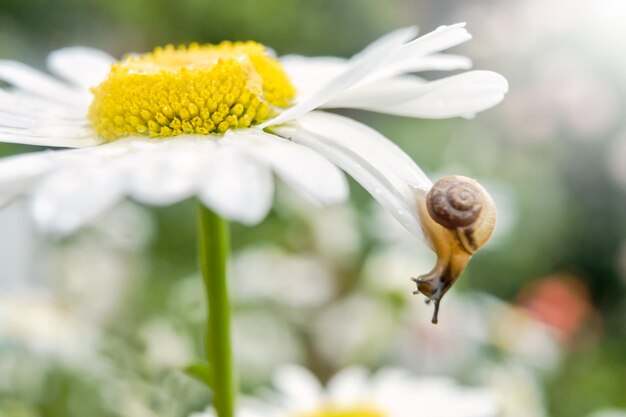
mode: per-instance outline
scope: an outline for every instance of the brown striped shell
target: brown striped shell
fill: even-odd
[[[476,180],[462,176],[449,176],[441,179],[436,182],[426,196],[426,206],[429,214],[435,222],[450,230],[455,231],[458,239],[465,250],[471,254],[484,245],[491,235],[495,224],[495,205],[490,195]]]

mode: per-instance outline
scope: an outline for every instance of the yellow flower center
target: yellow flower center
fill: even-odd
[[[326,406],[313,412],[300,414],[296,417],[388,417],[386,413],[383,412],[375,407],[366,405],[362,406],[344,407],[339,407],[330,405],[332,406]]]
[[[92,90],[94,97],[88,116],[95,130],[106,139],[112,140],[129,135],[143,135],[153,137],[165,137],[183,134],[199,134],[222,133],[231,128],[242,128],[262,122],[281,108],[288,107],[295,94],[295,89],[277,60],[268,55],[264,46],[254,42],[223,42],[217,45],[193,45],[176,48],[170,45],[144,55],[130,56],[119,62],[113,64],[106,80]]]

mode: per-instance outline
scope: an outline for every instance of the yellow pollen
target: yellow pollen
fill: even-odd
[[[299,414],[295,417],[388,417],[387,414],[372,406],[364,405],[362,406],[345,407],[327,406],[313,412]]]
[[[113,64],[106,80],[92,90],[94,98],[89,110],[88,117],[97,133],[109,140],[131,135],[140,135],[152,137],[164,137],[185,134],[219,134],[234,128],[244,128],[262,122],[282,108],[288,107],[295,94],[295,89],[277,60],[268,55],[264,46],[255,42],[223,42],[217,45],[165,46],[145,55],[129,56],[119,62]]]

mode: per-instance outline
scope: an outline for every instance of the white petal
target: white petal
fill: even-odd
[[[192,196],[198,188],[200,181],[200,175],[203,167],[217,148],[215,141],[207,139],[197,140],[186,137],[179,137],[157,145],[153,148],[137,155],[137,160],[131,173],[130,184],[130,193],[133,198],[144,203],[158,205],[167,205],[176,203]]]
[[[65,168],[56,173],[50,174],[36,187],[31,203],[31,207],[36,223],[44,230],[50,233],[64,235],[72,233],[111,207],[123,197],[125,191],[126,177],[125,172],[113,164],[88,164],[84,162],[82,166],[74,169]]]
[[[267,417],[272,415],[267,412],[261,412],[259,411],[261,410],[244,408],[242,407],[238,412],[237,417]],[[263,410],[267,409],[267,407],[266,406]]]
[[[403,44],[416,37],[419,32],[417,26],[410,26],[408,27],[400,28],[390,32],[380,37],[371,43],[358,53],[354,55],[352,59],[359,59],[363,58],[375,50],[379,49],[383,49],[395,44],[400,41]]]
[[[379,108],[413,100],[430,91],[432,87],[430,87],[428,82],[417,77],[411,76],[399,76],[392,78],[381,80],[363,85],[356,86],[323,106],[325,108],[361,108],[364,106],[375,106]]]
[[[293,404],[296,404],[303,409],[311,410],[320,406],[319,401],[322,394],[322,387],[318,380],[307,370],[299,366],[292,365],[290,366],[284,366],[280,368],[274,373],[273,382],[274,386],[280,391],[286,395],[288,401]]]
[[[79,113],[76,109],[71,109],[50,101],[34,97],[5,92],[0,90],[0,141],[4,142],[30,144],[34,145],[60,147],[86,147],[104,143],[103,139],[97,137],[94,131],[89,126],[84,114]]]
[[[300,145],[256,129],[236,133],[222,141],[227,145],[234,146],[258,160],[270,166],[283,181],[297,192],[319,204],[327,205],[339,203],[345,201],[348,196],[348,187],[347,182],[342,172],[330,162],[315,151]]]
[[[419,65],[419,61],[428,55],[438,52],[457,45],[472,38],[465,28],[465,22],[452,25],[439,27],[435,30],[408,43],[398,50],[395,51],[384,65],[372,75],[372,78],[382,78],[412,71],[414,66]]]
[[[296,142],[315,149],[349,174],[367,190],[386,209],[404,226],[415,235],[422,236],[421,229],[416,210],[416,198],[423,195],[432,186],[431,182],[418,166],[398,147],[378,132],[353,120],[341,116],[320,112],[312,112],[298,118],[298,126],[275,126],[274,131],[282,136],[291,138]]]
[[[242,222],[249,225],[258,223],[266,216],[271,207],[273,195],[273,181],[269,169],[243,154],[233,149],[224,148],[217,151],[207,163],[202,172],[199,197],[201,201],[220,215],[228,219]]]
[[[111,64],[117,60],[103,51],[91,48],[83,47],[69,47],[54,51],[48,55],[47,62],[47,67],[55,74],[77,85],[86,89],[97,85],[104,80],[109,72]]]
[[[84,105],[90,101],[89,95],[72,88],[62,83],[48,75],[24,64],[18,62],[6,60],[0,60],[0,80],[4,81],[23,91],[30,93],[37,96],[44,97],[55,102],[65,104],[72,106],[80,105]]]
[[[437,53],[433,53],[414,60],[408,61],[402,68],[401,74],[402,73],[425,71],[442,70],[447,71],[463,69],[468,69],[472,67],[472,62],[470,58],[461,55]],[[398,71],[401,68],[395,67]]]
[[[329,82],[345,71],[350,66],[348,59],[333,57],[309,57],[291,55],[280,58],[281,65],[288,75],[290,80],[297,90],[297,102],[301,101],[315,92],[319,90]]]
[[[428,415],[432,415],[432,410],[425,411],[422,406],[422,391],[415,387],[414,381],[404,370],[382,369],[375,374],[370,380],[370,384],[372,388],[372,401],[382,406],[388,411],[390,415],[406,415],[407,407],[406,400],[410,399],[411,403],[416,402],[420,404],[420,411],[424,411]],[[448,415],[445,412],[441,415]]]
[[[432,32],[405,45],[362,82],[367,82],[400,74],[419,71],[469,69],[472,64],[469,58],[459,55],[431,53],[465,41],[472,38],[464,28],[464,23],[450,26],[443,26]],[[298,95],[297,99],[298,103],[318,90],[350,68],[350,61],[343,58],[333,57],[306,57],[294,55],[289,55],[280,58],[282,65],[297,90]],[[383,38],[377,42],[386,40]],[[375,46],[376,42],[369,47]]]
[[[0,89],[0,113],[11,116],[21,116],[29,119],[33,121],[33,125],[41,125],[40,121],[51,119],[60,120],[68,122],[86,122],[87,106],[76,106],[68,107],[45,98],[33,96],[18,90],[6,91]]]
[[[377,40],[351,59],[349,68],[304,100],[283,112],[277,117],[258,126],[261,128],[284,123],[312,110],[334,98],[342,92],[353,86],[371,74],[399,50],[410,39],[416,34],[415,28],[405,28],[392,32]]]
[[[53,152],[39,152],[0,159],[0,206],[4,205],[19,196],[29,191],[37,179],[51,167],[53,162]]]
[[[91,148],[85,150],[46,151],[31,153],[10,157],[0,158],[0,205],[4,204],[21,195],[30,193],[41,177],[53,171],[61,169],[76,169],[80,167],[99,163],[102,158],[94,158]]]
[[[403,116],[430,118],[444,118],[460,116],[469,116],[492,107],[501,101],[508,90],[508,84],[505,78],[497,73],[489,71],[472,71],[426,83],[418,79],[406,76],[382,80],[376,83],[354,89],[328,104],[327,107],[339,108],[340,107],[361,109]]]
[[[327,390],[333,402],[342,405],[348,405],[353,404],[363,399],[367,392],[368,378],[369,373],[365,368],[357,367],[353,367],[344,369],[332,378],[328,384]]]
[[[30,128],[0,127],[0,142],[16,143],[52,147],[59,147],[78,148],[91,147],[105,142],[105,140],[96,136],[94,132],[89,128],[81,126],[63,125],[51,125],[46,127]]]

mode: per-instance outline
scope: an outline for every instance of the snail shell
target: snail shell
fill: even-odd
[[[427,194],[426,199],[426,207],[431,218],[440,225],[454,232],[464,250],[469,254],[473,254],[489,240],[495,225],[496,212],[494,203],[490,195],[476,180],[462,176],[449,176],[438,180]]]

